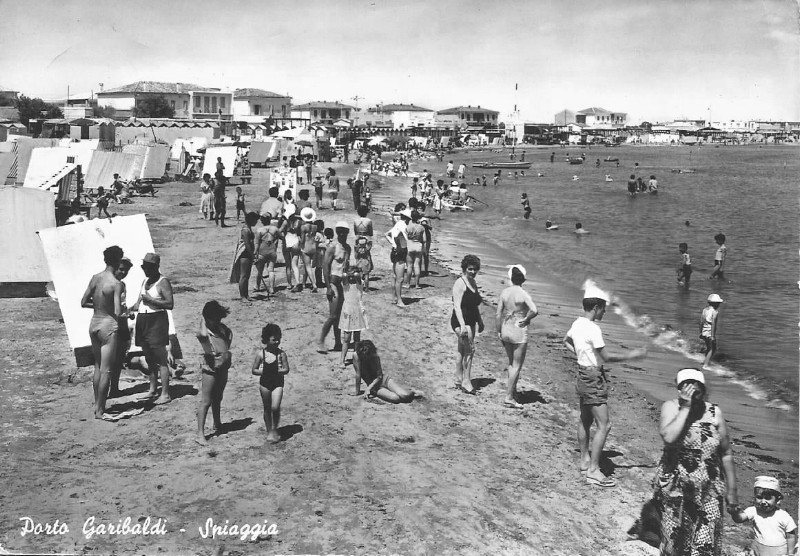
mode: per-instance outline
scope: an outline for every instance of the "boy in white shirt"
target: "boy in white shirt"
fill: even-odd
[[[576,387],[580,405],[580,419],[578,427],[578,440],[581,454],[580,470],[586,473],[586,484],[607,488],[616,487],[616,480],[603,474],[600,469],[600,458],[606,439],[611,427],[608,406],[608,380],[602,365],[606,362],[616,362],[645,357],[646,349],[642,348],[613,355],[606,350],[601,329],[597,323],[603,318],[607,305],[610,301],[607,293],[594,286],[588,286],[585,291],[583,301],[584,315],[575,320],[564,339],[565,346],[577,356],[578,372]],[[590,451],[589,441],[591,425],[594,421],[596,428]]]
[[[755,505],[744,509],[739,506],[733,506],[728,510],[735,522],[740,523],[749,522],[753,530],[754,538],[750,553],[756,556],[782,556],[795,554],[795,547],[797,539],[797,527],[791,516],[779,507],[782,496],[778,479],[767,476],[759,476],[755,478],[754,489]]]

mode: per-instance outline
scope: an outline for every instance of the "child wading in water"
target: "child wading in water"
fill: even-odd
[[[526,193],[521,193],[521,205],[523,206],[523,210],[524,214],[523,215],[525,219],[530,219],[531,209],[530,204]]]
[[[757,476],[754,483],[754,493],[755,505],[744,509],[739,506],[732,506],[728,510],[735,522],[740,523],[748,522],[753,529],[754,538],[750,554],[757,556],[780,556],[796,554],[795,547],[797,540],[797,526],[789,513],[780,508],[780,503],[783,497],[778,479],[767,476]]]
[[[692,272],[692,267],[691,258],[688,252],[688,243],[679,243],[679,251],[681,254],[681,260],[677,270],[677,277],[678,283],[688,289],[690,285],[690,280]]]
[[[708,305],[702,311],[700,322],[700,337],[705,342],[706,348],[706,353],[702,369],[707,370],[712,358],[716,351],[716,339],[717,323],[719,312],[719,306],[723,303],[723,299],[717,294],[710,294],[707,299]]]
[[[208,410],[211,406],[214,424],[213,433],[219,433],[222,429],[222,423],[220,415],[221,404],[224,390],[228,380],[228,371],[231,365],[231,358],[230,347],[232,340],[232,332],[222,321],[229,313],[229,309],[212,300],[206,303],[202,311],[202,317],[196,336],[204,351],[201,369],[202,399],[197,411],[197,423],[198,427],[196,440],[198,444],[204,445],[208,444],[204,429]]]
[[[719,233],[714,238],[718,246],[718,248],[715,254],[714,269],[708,279],[718,278],[725,281],[725,279],[723,272],[724,265],[727,253],[727,248],[725,244],[726,238],[725,234]]]
[[[280,419],[280,409],[284,386],[284,376],[289,373],[289,367],[287,354],[279,348],[282,336],[280,327],[276,324],[270,323],[262,328],[262,347],[255,350],[256,351],[251,371],[253,375],[260,376],[259,388],[264,410],[263,414],[267,435],[267,440],[273,443],[280,442],[278,427]]]

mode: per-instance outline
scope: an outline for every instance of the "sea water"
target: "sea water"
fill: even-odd
[[[624,377],[648,394],[663,400],[676,396],[672,382],[678,367],[702,365],[699,319],[710,292],[724,297],[718,324],[718,352],[708,378],[716,401],[730,416],[741,437],[757,437],[757,443],[781,459],[797,459],[798,341],[797,337],[798,293],[798,148],[790,145],[708,146],[516,148],[517,161],[524,149],[526,161],[534,165],[526,171],[502,170],[498,187],[492,185],[494,169],[471,168],[475,161],[508,161],[510,149],[457,152],[447,155],[444,162],[423,161],[414,170],[428,169],[441,180],[447,160],[468,164],[467,184],[486,174],[488,187],[470,185],[468,193],[484,203],[473,202],[474,212],[445,212],[434,224],[434,244],[453,265],[469,251],[483,259],[484,272],[494,276],[498,284],[506,264],[523,263],[536,278],[536,287],[527,286],[533,295],[553,299],[573,297],[571,319],[580,314],[580,289],[588,278],[614,294],[616,318],[606,318],[604,328],[621,341],[647,343],[652,353],[638,371],[630,369]],[[713,237],[719,232],[727,236],[728,257],[725,264],[725,280],[709,280],[717,247]],[[694,271],[689,290],[677,284],[680,242],[688,243]],[[628,195],[626,183],[631,173],[647,182],[655,174],[659,187],[658,194]],[[530,220],[524,219],[519,197],[525,191],[533,208]],[[568,164],[566,157],[587,156],[582,165]],[[573,233],[578,221],[591,233],[579,236]],[[546,219],[560,226],[556,232],[545,230]],[[619,164],[605,161],[606,157],[619,158]]]

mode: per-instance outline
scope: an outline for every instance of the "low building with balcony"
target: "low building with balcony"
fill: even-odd
[[[486,129],[497,129],[499,112],[494,110],[481,108],[479,104],[476,108],[469,106],[460,106],[438,111],[435,113],[436,124],[440,126],[447,125],[453,125],[467,131],[476,131]]]
[[[340,119],[352,119],[356,111],[355,107],[338,102],[319,101],[315,101],[291,107],[291,117],[294,119],[307,120],[311,123],[317,123],[331,125],[336,121]]]
[[[292,105],[292,97],[256,88],[242,88],[234,90],[233,111],[233,120],[256,124],[263,123],[266,119],[271,118],[277,122],[291,117]]]
[[[435,125],[435,111],[412,104],[380,104],[367,109],[365,116],[362,123],[367,126],[374,126],[390,125],[395,129],[405,129],[423,127],[429,127]]]
[[[134,110],[141,101],[150,98],[163,97],[174,111],[174,117],[178,119],[209,120],[231,120],[233,113],[233,93],[225,92],[218,88],[203,87],[195,84],[146,81],[139,81],[130,84],[97,93],[98,105],[103,106],[111,106],[116,110],[115,117],[124,118],[135,116]]]

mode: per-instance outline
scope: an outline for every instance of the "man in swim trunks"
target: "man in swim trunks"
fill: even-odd
[[[93,276],[81,300],[81,307],[94,309],[89,331],[94,359],[95,372],[93,377],[94,405],[94,418],[103,419],[112,371],[117,355],[118,327],[118,318],[122,311],[121,305],[122,283],[114,276],[123,258],[123,250],[117,246],[111,246],[104,251],[105,270]]]
[[[257,269],[256,282],[256,291],[262,291],[266,289],[268,298],[274,294],[276,278],[274,268],[277,261],[277,242],[280,237],[280,231],[278,227],[273,224],[277,219],[272,220],[271,214],[267,213],[261,215],[260,220],[263,225],[256,230],[254,243],[256,256],[255,265]],[[265,284],[263,274],[265,268],[267,269],[268,285]]]
[[[168,279],[160,274],[160,256],[154,253],[148,253],[143,257],[142,266],[146,279],[142,286],[138,300],[132,310],[138,312],[135,330],[136,345],[141,347],[150,372],[150,382],[149,397],[156,398],[159,374],[162,382],[162,392],[155,404],[163,404],[171,401],[169,386],[170,375],[168,363],[167,347],[169,343],[169,319],[167,311],[173,309],[174,305],[172,286]]]
[[[323,353],[327,351],[324,344],[326,337],[333,326],[335,341],[333,351],[341,351],[342,347],[340,330],[338,324],[342,309],[344,297],[342,279],[349,266],[351,248],[347,242],[349,227],[345,221],[339,221],[335,227],[336,240],[329,245],[326,251],[323,263],[323,270],[327,287],[327,298],[329,302],[329,316],[323,325],[321,334],[318,343],[318,351]]]

